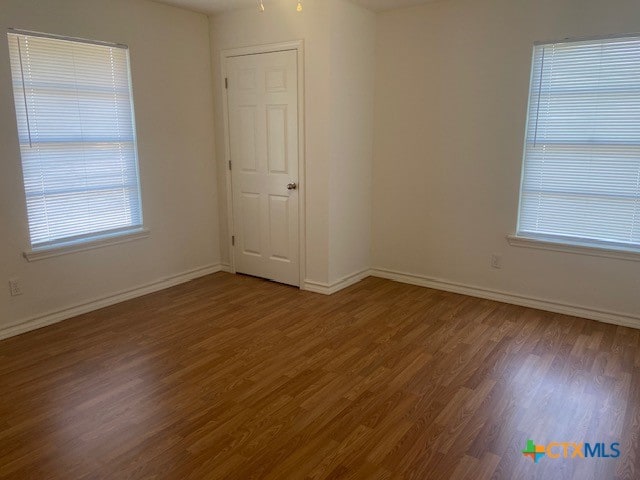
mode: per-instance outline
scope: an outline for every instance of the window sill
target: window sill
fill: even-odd
[[[22,255],[30,262],[31,262],[68,254],[100,248],[107,246],[125,243],[149,237],[150,231],[143,228],[115,235],[99,237],[88,241],[64,244],[26,251]]]
[[[635,261],[640,261],[640,250],[629,248],[620,247],[620,248],[601,246],[577,242],[563,242],[556,240],[550,240],[531,237],[526,237],[515,235],[507,235],[508,244],[512,246],[531,248],[552,251],[601,257]]]

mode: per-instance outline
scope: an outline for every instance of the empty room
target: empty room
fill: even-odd
[[[635,480],[640,478],[640,3],[636,0],[0,0],[0,480],[203,480],[216,479],[487,480]]]

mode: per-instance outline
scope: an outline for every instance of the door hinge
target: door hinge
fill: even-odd
[[[235,236],[232,236],[232,246],[235,246]]]
[[[228,79],[229,78],[225,77],[225,89],[228,89]]]
[[[229,170],[232,170],[232,162],[230,159],[228,163]]]

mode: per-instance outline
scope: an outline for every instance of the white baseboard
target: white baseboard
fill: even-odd
[[[75,316],[79,315],[164,289],[207,275],[221,271],[225,271],[225,264],[213,264],[180,273],[176,275],[169,276],[147,284],[106,296],[97,298],[89,301],[59,310],[36,316],[18,323],[0,328],[0,340],[17,335],[62,321]]]
[[[593,309],[536,298],[500,291],[493,290],[431,278],[424,276],[380,268],[374,268],[369,272],[373,276],[409,284],[457,293],[480,298],[493,300],[505,303],[528,307],[552,312],[590,319],[617,325],[640,329],[640,316],[617,312]]]
[[[344,277],[332,283],[324,283],[307,280],[304,281],[303,289],[312,292],[327,295],[331,295],[360,281],[369,276],[370,276],[370,269],[366,269]]]
[[[640,329],[640,316],[610,311],[605,311],[556,302],[437,279],[420,275],[380,268],[362,270],[331,283],[324,283],[306,280],[303,285],[304,290],[327,295],[331,295],[360,281],[369,276],[373,276],[409,284],[446,291],[563,314],[595,320],[607,323]],[[190,281],[197,278],[221,271],[231,271],[229,264],[213,264],[166,277],[144,285],[42,315],[11,325],[0,328],[0,340],[56,323],[66,319]]]

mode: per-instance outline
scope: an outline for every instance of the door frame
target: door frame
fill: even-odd
[[[220,51],[221,73],[221,84],[223,103],[224,137],[225,147],[225,165],[227,210],[228,244],[230,261],[229,269],[231,273],[236,274],[234,245],[232,243],[232,237],[234,233],[232,170],[228,167],[231,160],[230,147],[230,136],[228,98],[228,91],[226,87],[227,69],[227,59],[234,57],[288,51],[296,51],[297,55],[298,117],[298,213],[299,286],[302,290],[306,276],[306,192],[305,125],[304,58],[304,40],[294,40],[292,41],[227,49]]]

